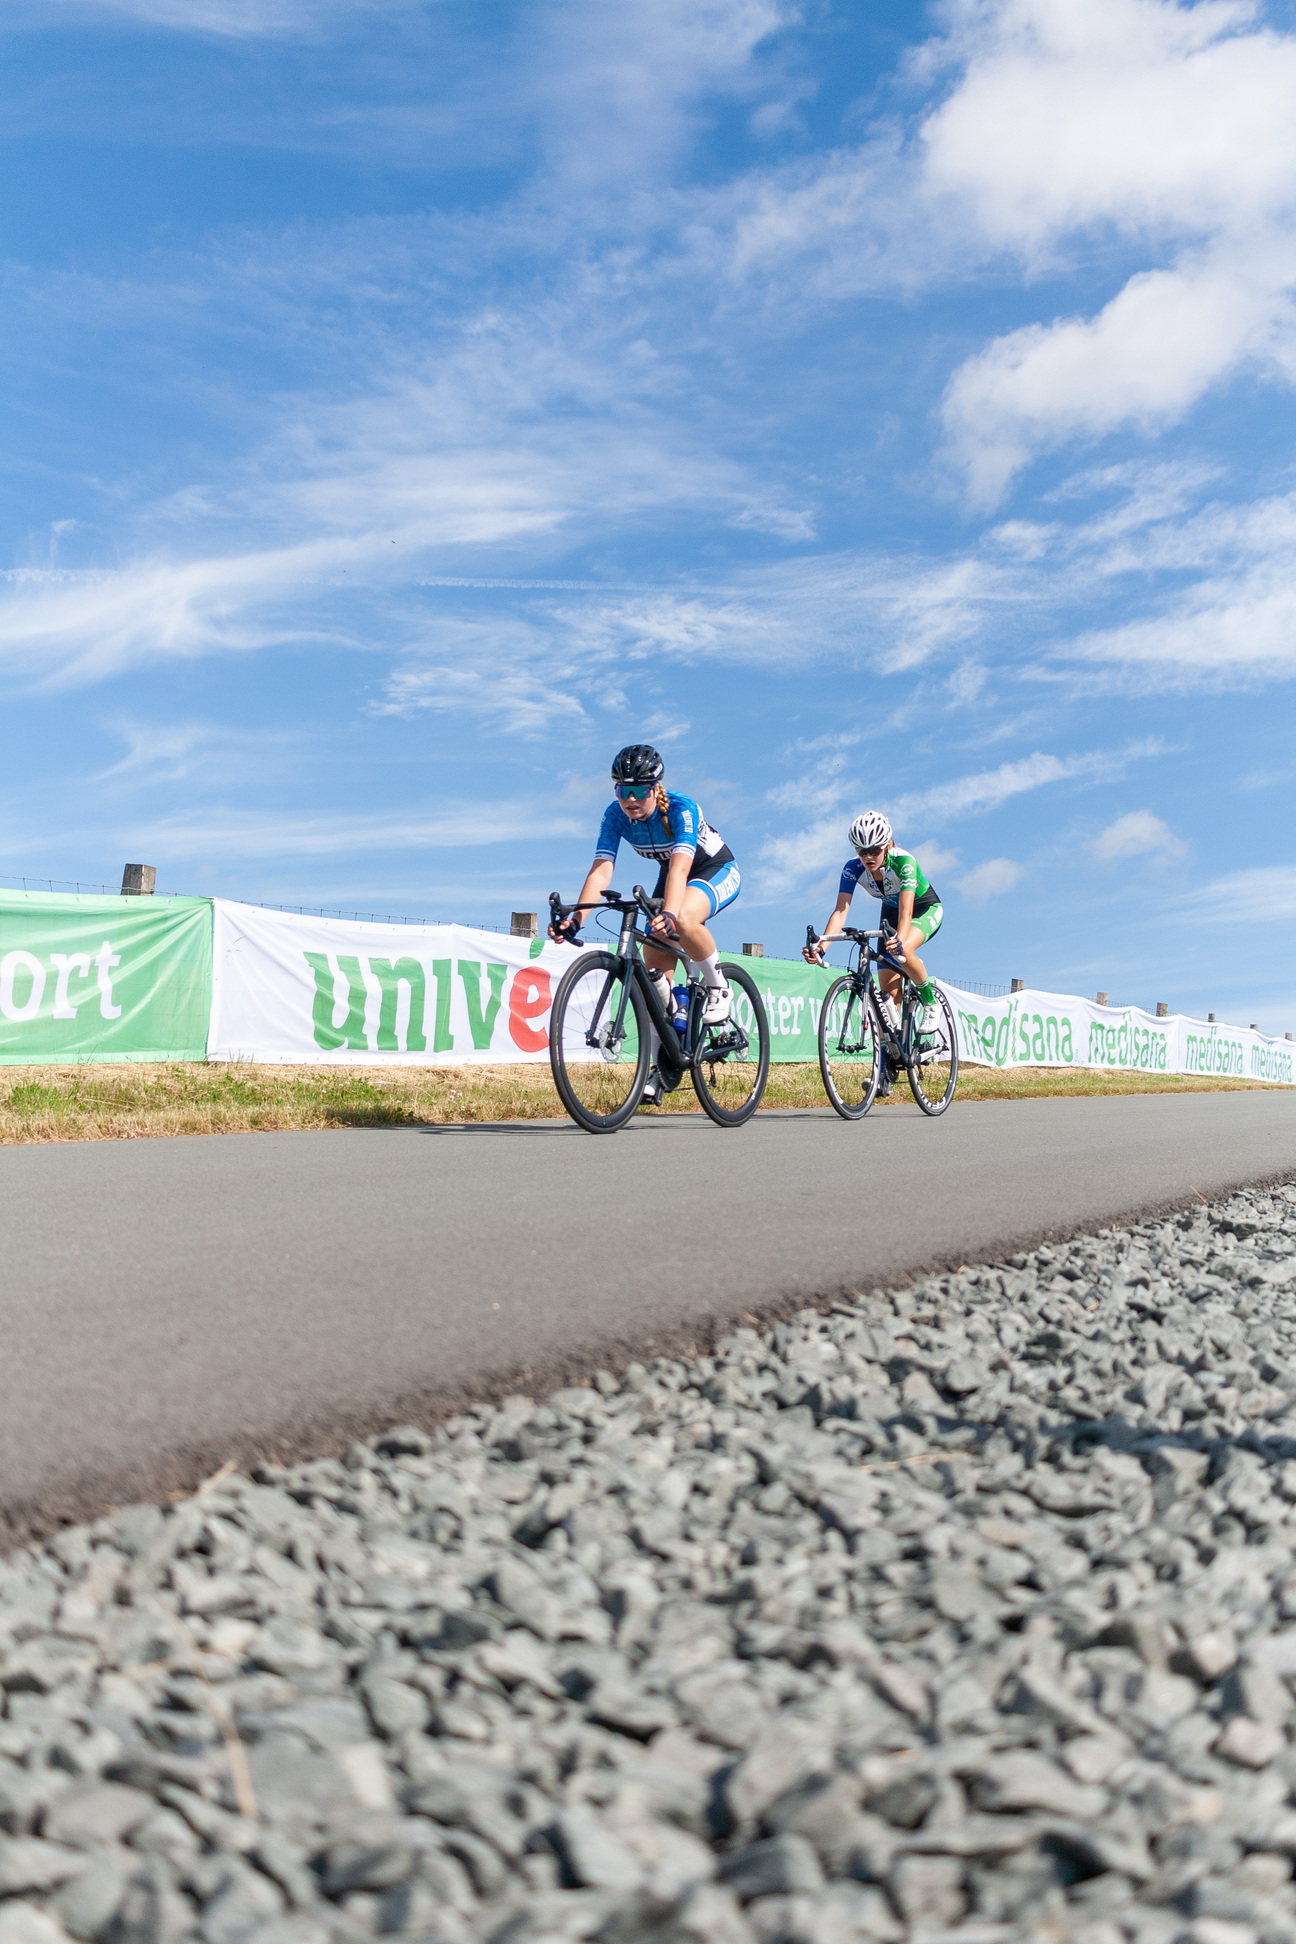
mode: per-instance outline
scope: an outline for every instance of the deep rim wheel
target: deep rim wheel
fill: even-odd
[[[733,995],[730,1022],[718,1028],[703,1028],[692,1064],[693,1086],[704,1109],[713,1121],[726,1128],[741,1125],[757,1110],[766,1085],[770,1059],[769,1027],[761,994],[750,974],[742,967],[726,961],[721,968]],[[745,1049],[736,1043],[735,1025],[742,1027],[748,1043]]]

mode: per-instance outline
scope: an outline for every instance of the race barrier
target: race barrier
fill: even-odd
[[[354,1065],[537,1062],[548,1059],[548,1020],[553,992],[575,948],[457,926],[381,924],[274,911],[219,898],[128,898],[0,891],[0,1064],[181,1060]],[[1227,1076],[1296,1085],[1291,1041],[1177,1015],[1162,1019],[1139,1009],[1100,1007],[1077,997],[1030,990],[990,1001],[943,984],[955,1015],[961,1061],[997,1067],[1042,1066]],[[765,1000],[775,1062],[814,1063],[823,997],[838,972],[799,961],[762,958],[745,961]]]
[[[0,1064],[71,1064],[87,1061],[200,1060],[206,1058],[212,999],[212,901],[206,898],[85,896],[0,891]]]

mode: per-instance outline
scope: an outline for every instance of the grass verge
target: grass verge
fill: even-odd
[[[560,1116],[562,1112],[547,1065],[484,1067],[325,1068],[179,1063],[11,1068],[9,1086],[0,1078],[0,1142],[8,1144],[195,1134],[492,1121]],[[1029,1068],[1004,1071],[966,1067],[959,1080],[958,1100],[1256,1089],[1260,1082]],[[817,1066],[772,1066],[763,1108],[824,1108],[826,1104]],[[676,1113],[701,1111],[687,1082],[658,1111]],[[912,1098],[902,1081],[875,1112]]]

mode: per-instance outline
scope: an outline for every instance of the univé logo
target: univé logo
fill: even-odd
[[[366,1050],[394,1052],[446,1052],[491,1049],[502,1014],[512,1043],[522,1052],[539,1053],[548,1048],[547,1016],[552,1002],[550,973],[534,963],[515,968],[503,963],[449,958],[425,961],[412,957],[352,956],[305,952],[303,956],[314,977],[312,1015],[315,1044],[323,1050]]]

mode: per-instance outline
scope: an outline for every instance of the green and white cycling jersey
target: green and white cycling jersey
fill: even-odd
[[[882,880],[879,884],[860,858],[854,857],[846,863],[841,874],[839,894],[851,897],[859,887],[887,907],[896,908],[902,891],[914,891],[914,919],[940,904],[939,896],[931,885],[916,858],[905,850],[893,849],[887,852]]]

